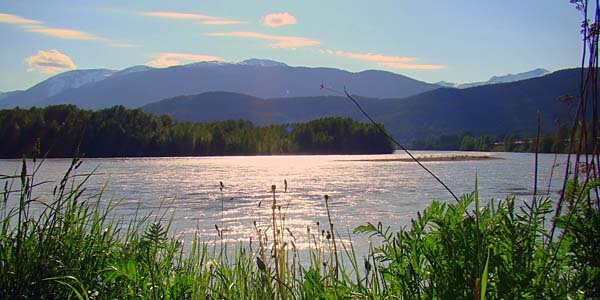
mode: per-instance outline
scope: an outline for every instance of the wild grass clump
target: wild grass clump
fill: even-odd
[[[597,208],[597,200],[587,202],[600,182],[593,180],[584,190],[580,183],[569,182],[567,193],[568,212],[554,220],[562,232],[557,239],[551,239],[547,227],[548,217],[553,210],[553,201],[548,197],[535,197],[531,203],[525,202],[521,205],[516,205],[513,196],[497,202],[492,201],[480,208],[477,190],[473,193],[462,196],[458,203],[448,204],[435,201],[412,221],[409,227],[393,233],[379,224],[369,224],[356,228],[355,233],[367,233],[382,239],[382,245],[373,252],[373,259],[379,263],[380,277],[385,287],[385,295],[399,297],[403,299],[519,299],[597,299],[600,295],[600,212]]]
[[[547,235],[542,225],[545,216],[552,208],[549,198],[537,198],[535,205],[521,208],[515,207],[514,198],[509,197],[504,201],[492,202],[479,209],[477,193],[461,196],[460,202],[453,204],[447,204],[435,201],[412,221],[409,227],[392,234],[381,225],[370,224],[357,228],[354,232],[363,232],[383,238],[383,244],[373,252],[376,260],[381,263],[380,272],[388,294],[393,295],[401,295],[403,299],[457,299],[478,298],[484,295],[489,299],[513,299],[536,298],[551,295],[567,295],[563,285],[556,281],[556,275],[542,272],[549,255],[544,245],[544,239]],[[542,284],[544,276],[553,276],[552,280]],[[473,204],[476,206],[476,210],[468,211]]]

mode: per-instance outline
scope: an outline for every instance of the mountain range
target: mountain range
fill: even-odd
[[[538,69],[528,72],[493,77],[485,82],[458,84],[443,82],[432,84],[427,83],[394,73],[372,70],[355,73],[331,68],[292,67],[280,62],[262,59],[249,59],[238,63],[212,62],[202,62],[160,69],[143,66],[135,66],[119,71],[104,69],[77,70],[65,72],[52,77],[26,90],[0,93],[0,108],[43,106],[66,103],[75,104],[84,108],[98,109],[115,105],[122,105],[132,108],[175,96],[196,94],[214,91],[223,91],[246,94],[263,98],[323,96],[335,94],[328,89],[321,89],[321,84],[340,92],[346,86],[352,89],[355,94],[372,98],[403,98],[443,87],[465,88],[484,85],[510,82],[538,77],[550,73],[546,70]]]
[[[580,73],[580,69],[569,69],[555,72],[541,77],[521,81],[481,86],[467,89],[442,88],[403,98],[376,99],[356,96],[357,100],[373,118],[384,125],[394,136],[403,141],[432,137],[444,134],[456,134],[468,132],[478,135],[489,134],[497,135],[510,132],[529,133],[535,132],[536,127],[535,120],[537,110],[541,113],[541,124],[543,132],[548,133],[556,129],[555,121],[558,117],[565,123],[569,120],[573,108],[559,100],[563,95],[576,95]],[[304,121],[326,116],[346,116],[365,121],[360,112],[348,98],[337,96],[272,98],[266,99],[240,94],[224,92],[211,92],[188,96],[179,96],[143,106],[143,110],[158,114],[166,114],[182,121],[212,121],[226,119],[246,119],[258,124],[290,123]]]
[[[370,70],[356,73],[330,68],[292,67],[275,61],[256,59],[251,59],[239,63],[203,62],[160,69],[139,66],[117,72],[109,70],[81,70],[67,72],[53,77],[25,91],[14,92],[0,101],[0,107],[8,108],[15,107],[44,106],[63,103],[75,104],[83,108],[97,109],[118,105],[133,108],[174,96],[189,95],[213,91],[223,91],[246,94],[263,98],[319,96],[331,94],[329,90],[321,89],[322,84],[342,91],[345,86],[351,87],[356,94],[375,98],[406,97],[439,88],[438,85],[423,82],[401,75],[389,72]]]
[[[442,134],[455,134],[469,132],[473,134],[500,134],[510,132],[531,133],[535,131],[535,115],[538,110],[542,113],[542,130],[549,133],[555,129],[555,119],[569,120],[570,108],[557,100],[563,96],[576,94],[580,74],[577,68],[550,73],[543,69],[510,75],[492,77],[489,81],[464,85],[453,85],[449,88],[416,80],[399,74],[373,70],[354,73],[330,68],[293,67],[276,61],[257,59],[251,59],[239,63],[203,62],[160,69],[143,66],[136,66],[119,71],[103,69],[69,71],[52,77],[24,91],[7,92],[0,94],[0,108],[43,106],[55,104],[74,104],[84,108],[99,109],[117,105],[133,108],[141,107],[146,111],[158,114],[168,114],[181,121],[213,121],[227,119],[247,119],[261,125],[300,122],[326,116],[347,116],[362,120],[363,116],[341,92],[346,87],[362,104],[366,110],[400,140],[405,141],[436,136]]]

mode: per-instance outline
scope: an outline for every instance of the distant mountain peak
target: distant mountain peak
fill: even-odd
[[[550,73],[548,70],[540,68],[529,71],[515,74],[509,74],[501,76],[493,76],[486,82],[491,83],[504,83],[518,81],[538,77],[543,76]]]
[[[229,65],[231,64],[223,61],[214,60],[216,61],[205,61],[190,63],[182,66],[186,68],[206,67],[217,66]]]
[[[151,67],[143,65],[138,65],[130,67],[129,67],[122,70],[118,71],[111,75],[116,76],[124,75],[128,74],[140,72],[143,72],[155,69]]]
[[[445,81],[440,81],[433,84],[435,84],[444,87],[455,88],[457,88],[458,84],[456,83],[449,82]]]
[[[287,65],[287,64],[280,62],[275,61],[266,59],[261,59],[251,58],[253,59],[248,59],[243,61],[238,64],[242,65],[257,66],[264,67],[288,66]]]
[[[114,70],[106,69],[75,69],[77,70],[72,70],[60,73],[50,78],[51,79],[61,79],[65,78],[83,76],[88,75],[96,75],[99,77],[106,77],[115,72]]]
[[[447,87],[463,89],[468,88],[486,85],[492,84],[507,83],[540,77],[552,73],[544,68],[538,68],[533,70],[525,72],[513,74],[509,74],[497,76],[492,76],[488,81],[482,82],[463,83],[463,84],[449,82],[443,81],[436,82],[435,84],[443,87]]]
[[[86,84],[101,81],[112,75],[116,71],[107,69],[81,69],[79,70],[73,70],[56,75],[45,81],[37,85],[36,86],[45,90],[45,95],[52,96],[57,94],[65,90],[77,88]]]

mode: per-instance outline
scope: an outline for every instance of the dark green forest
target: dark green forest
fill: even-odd
[[[72,105],[59,105],[40,108],[1,110],[0,115],[0,158],[12,158],[30,156],[38,141],[40,153],[49,157],[70,157],[77,153],[86,157],[197,156],[220,155],[297,154],[351,154],[392,153],[394,148],[390,141],[372,125],[358,122],[348,118],[323,118],[304,123],[266,126],[256,126],[249,121],[235,120],[206,123],[178,122],[168,116],[157,116],[138,109],[127,109],[121,106],[96,111],[84,110]]]
[[[490,135],[477,136],[469,133],[461,134],[442,135],[435,138],[419,140],[412,142],[411,149],[426,150],[475,151],[515,152],[568,153],[568,128],[563,126],[558,133],[551,135],[543,135],[538,138],[525,134],[504,134],[496,136]],[[593,142],[589,141],[588,149],[593,149]]]

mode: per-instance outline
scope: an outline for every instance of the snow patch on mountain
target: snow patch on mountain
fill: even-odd
[[[45,89],[45,94],[52,96],[68,89],[72,89],[77,88],[86,84],[101,81],[112,75],[116,71],[105,69],[93,69],[89,70],[75,70],[59,74],[39,84],[38,87]]]
[[[151,67],[143,65],[136,65],[138,66],[133,66],[122,70],[120,71],[115,72],[109,76],[121,76],[134,73],[143,72],[152,70],[156,69]]]
[[[238,63],[238,64],[243,65],[253,66],[268,67],[274,67],[287,66],[287,64],[280,62],[275,61],[266,59],[258,59],[254,58],[252,59],[248,59]]]
[[[538,69],[533,70],[526,72],[514,74],[510,74],[499,76],[493,76],[487,81],[483,82],[479,82],[465,83],[461,84],[443,81],[437,82],[434,84],[441,86],[446,87],[463,89],[468,88],[486,85],[492,84],[507,83],[529,79],[544,76],[551,73],[551,72],[545,69],[538,68]]]
[[[229,65],[231,65],[231,63],[220,61],[203,61],[201,62],[197,62],[184,65],[181,67],[188,68],[194,68],[211,67]]]
[[[488,83],[492,84],[501,83],[505,83],[510,82],[519,81],[527,79],[534,78],[546,75],[550,73],[548,70],[538,68],[534,70],[526,72],[515,74],[510,74],[502,76],[495,76],[491,77],[488,81]]]
[[[458,84],[456,83],[449,82],[445,81],[440,81],[433,84],[435,84],[444,87],[453,88],[457,88]]]

